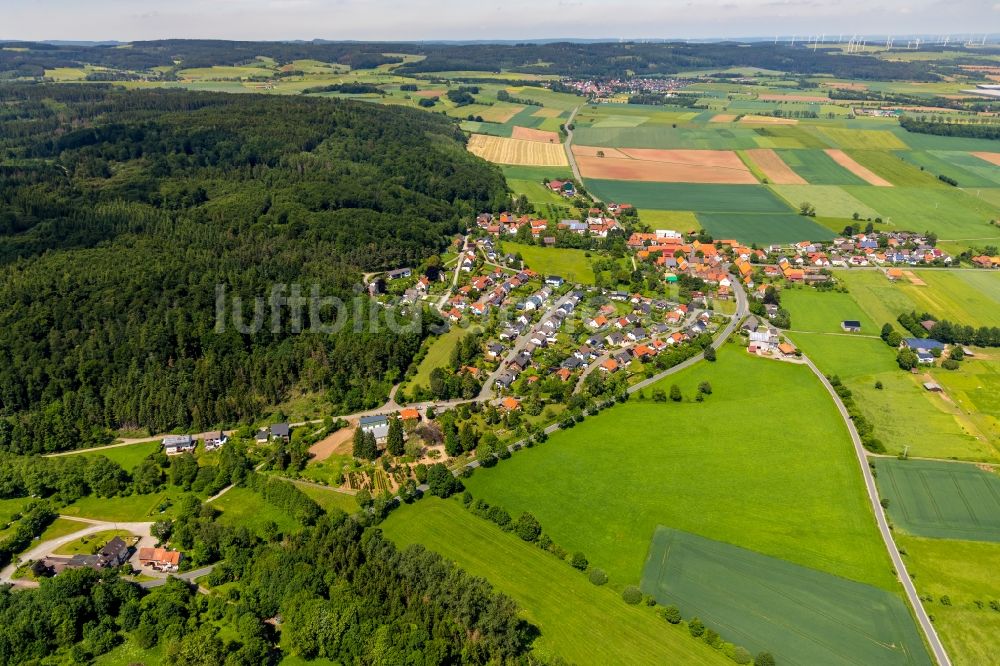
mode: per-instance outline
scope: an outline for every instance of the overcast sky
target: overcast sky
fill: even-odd
[[[257,40],[306,39],[318,38],[336,40],[530,39],[564,37],[591,38],[690,38],[791,35],[854,33],[874,35],[928,33],[979,34],[991,28],[1000,34],[1000,0],[429,0],[0,0],[0,39],[129,40],[169,38],[211,38]]]

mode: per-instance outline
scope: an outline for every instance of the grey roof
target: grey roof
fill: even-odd
[[[359,423],[362,428],[379,426],[388,423],[388,418],[384,415],[373,415],[371,416],[364,416],[359,419]]]
[[[168,435],[163,438],[163,445],[166,447],[176,447],[193,445],[193,440],[192,436],[188,434],[189,435]]]
[[[278,423],[270,426],[270,435],[277,437],[288,437],[290,433],[290,428],[288,423]]]

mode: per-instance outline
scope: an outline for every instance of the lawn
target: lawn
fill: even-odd
[[[791,209],[763,185],[731,185],[668,183],[658,183],[612,180],[587,179],[587,186],[600,198],[606,201],[632,204],[641,210],[649,208],[662,210],[735,213],[788,213]]]
[[[699,213],[698,218],[702,227],[717,239],[735,239],[748,244],[754,243],[761,245],[794,243],[805,240],[812,241],[823,241],[832,240],[835,236],[831,230],[818,224],[809,218],[788,212],[763,214],[725,213]]]
[[[743,549],[676,530],[659,527],[654,536],[643,577],[642,590],[654,596],[660,604],[676,604],[684,617],[697,617],[724,638],[753,652],[770,651],[778,663],[811,664],[831,663],[878,664],[932,664],[908,609],[900,598],[887,591],[851,581]]]
[[[676,382],[688,399],[682,403],[628,402],[568,430],[557,432],[543,445],[521,452],[491,470],[481,470],[465,482],[473,495],[503,506],[514,515],[525,510],[533,512],[555,541],[571,551],[582,550],[594,565],[606,569],[615,587],[638,582],[650,539],[659,524],[680,529],[893,591],[895,582],[862,487],[862,480],[845,427],[826,392],[806,367],[750,357],[734,345],[722,348],[717,363],[702,363],[666,379],[659,387],[666,390]],[[702,403],[691,400],[700,381],[709,381],[715,391]]]
[[[275,522],[282,533],[287,534],[299,531],[301,527],[295,519],[285,511],[264,500],[261,495],[249,489],[235,486],[210,504],[223,512],[218,520],[222,524],[237,527],[244,527],[252,532],[259,533],[265,524],[269,522]]]
[[[117,463],[123,468],[128,471],[135,469],[141,461],[151,454],[162,448],[161,440],[143,443],[116,447],[93,452],[82,450],[76,453],[95,456],[99,455],[107,458]]]
[[[1000,475],[985,471],[974,464],[917,460],[898,460],[894,458],[880,458],[875,460],[878,484],[881,496],[888,501],[888,512],[896,528],[916,536],[1000,542]]]
[[[419,365],[416,373],[410,383],[413,386],[429,387],[431,372],[436,368],[443,368],[449,365],[451,353],[468,331],[459,326],[453,326],[445,333],[435,338],[430,342],[427,353]]]
[[[990,600],[1000,600],[1000,578],[994,574],[1000,570],[1000,545],[991,543],[910,537],[896,534],[896,544],[905,552],[907,566],[921,595],[930,595],[933,600],[925,602],[925,608],[934,618],[935,627],[951,659],[954,664],[982,664],[995,663],[1000,646],[1000,614],[989,607]],[[948,605],[941,601],[943,596],[948,596]]]
[[[686,211],[658,210],[654,209],[640,209],[639,218],[641,222],[648,225],[654,229],[671,229],[680,231],[699,230],[701,226],[696,215],[692,212]]]
[[[532,269],[543,275],[557,275],[568,281],[586,284],[594,284],[595,277],[591,264],[591,258],[586,256],[587,252],[583,250],[563,248],[545,248],[537,246],[504,241],[503,246],[504,253],[520,253],[527,267]]]
[[[851,294],[839,292],[820,292],[812,288],[785,288],[780,293],[782,305],[792,314],[791,329],[795,331],[805,331],[844,334],[840,323],[845,320],[856,320],[861,322],[860,335],[880,335],[881,323],[870,319],[852,297]],[[855,337],[860,334],[850,334]]]
[[[108,498],[100,498],[91,495],[78,500],[60,510],[61,514],[72,517],[76,516],[97,520],[132,522],[141,522],[158,520],[165,517],[170,517],[177,508],[177,504],[184,493],[178,488],[170,486],[167,490],[155,494]],[[167,501],[171,505],[162,512],[158,509]]]
[[[782,160],[794,171],[812,185],[865,185],[865,181],[850,172],[836,163],[831,157],[821,150],[779,150],[778,153]]]
[[[791,206],[798,208],[801,203],[807,202],[814,206],[818,215],[823,217],[850,218],[856,213],[863,219],[878,217],[878,212],[851,195],[838,186],[832,185],[772,185],[768,186]]]
[[[595,586],[568,564],[465,510],[458,501],[428,498],[394,511],[381,526],[385,534],[401,546],[420,543],[452,560],[471,574],[485,577],[500,591],[512,597],[523,610],[526,618],[540,628],[541,636],[535,641],[535,649],[545,655],[558,655],[571,663],[590,664],[630,663],[641,664],[683,663],[688,664],[725,664],[725,658],[678,627],[672,627],[655,616],[651,609],[626,605],[612,588]]]
[[[43,532],[38,539],[39,543],[59,538],[88,528],[91,524],[59,517],[54,520]]]
[[[92,533],[70,542],[64,544],[55,550],[53,554],[65,556],[70,556],[78,554],[90,555],[94,553],[116,537],[120,537],[126,541],[133,536],[132,533],[126,530],[115,530],[113,529]],[[85,525],[78,528],[82,529]]]

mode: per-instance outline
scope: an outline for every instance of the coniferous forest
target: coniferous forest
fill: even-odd
[[[351,299],[363,272],[415,264],[440,250],[476,210],[494,208],[507,194],[500,171],[465,152],[461,132],[447,119],[410,110],[331,100],[232,95],[166,90],[126,91],[97,84],[82,86],[7,86],[0,91],[0,273],[0,448],[20,453],[46,452],[102,443],[114,429],[205,428],[257,418],[264,406],[280,402],[292,387],[321,392],[346,411],[379,405],[418,349],[424,332],[388,333],[381,313],[353,312],[351,318],[366,320],[360,331],[348,324],[335,334],[292,334],[287,317],[272,331],[270,309],[259,332],[240,333],[231,326],[215,330],[216,285],[250,306],[277,284],[319,285],[322,294]]]

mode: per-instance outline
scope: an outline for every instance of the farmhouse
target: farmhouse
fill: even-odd
[[[178,551],[172,551],[166,548],[150,548],[140,548],[138,555],[140,566],[144,567],[148,566],[157,571],[170,572],[176,572],[179,568],[182,557],[182,553]]]
[[[169,435],[163,439],[164,452],[168,455],[175,455],[194,452],[196,444],[191,435]]]
[[[902,346],[918,352],[923,352],[930,353],[935,349],[943,351],[945,347],[945,344],[933,339],[914,338],[903,338],[902,342]]]
[[[387,438],[389,427],[389,423],[388,418],[384,415],[362,416],[359,421],[359,426],[364,433],[371,432],[377,443],[383,443]]]
[[[411,277],[412,273],[411,268],[404,267],[404,268],[395,269],[387,272],[386,275],[387,280],[391,281],[399,279],[403,279]]]
[[[222,447],[228,442],[228,438],[221,430],[216,436],[206,437],[204,441],[205,447],[205,451],[212,451]]]
[[[841,322],[841,327],[843,331],[850,332],[861,332],[861,325],[860,321],[856,320],[845,320]]]

